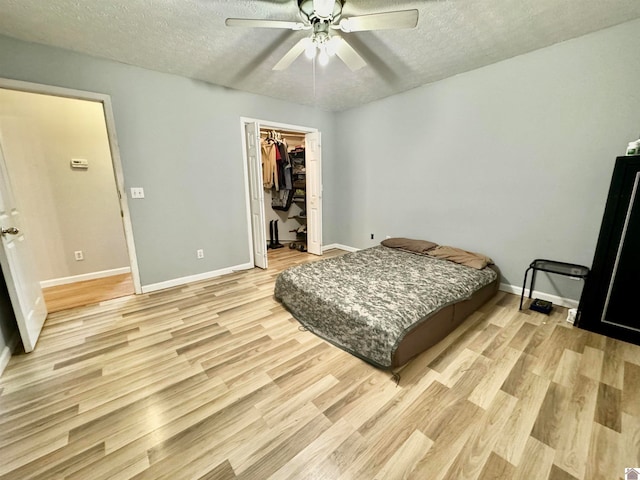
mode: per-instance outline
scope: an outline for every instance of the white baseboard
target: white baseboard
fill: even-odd
[[[540,298],[540,299],[552,302],[553,304],[569,308],[577,308],[579,303],[577,300],[565,298],[539,291],[534,290],[532,296],[534,298]],[[502,283],[498,290],[518,295],[522,295],[522,287],[519,287]],[[526,296],[528,299],[529,289],[525,289],[525,298]]]
[[[131,272],[131,267],[122,267],[120,268],[106,270],[84,274],[41,281],[40,284],[41,288],[45,288],[84,281],[102,278],[129,273]]]
[[[19,335],[18,331],[15,331],[8,344],[4,347],[0,353],[0,378],[8,364],[10,359],[18,344],[19,340]]]
[[[246,263],[217,270],[170,280],[153,284],[142,286],[142,292],[147,293],[164,289],[213,278],[232,273],[236,271],[254,268],[254,265],[250,263]]]
[[[323,245],[322,250],[324,252],[331,249],[340,249],[349,252],[354,252],[360,250],[360,249],[353,247],[352,247],[345,245],[334,243],[335,244]]]

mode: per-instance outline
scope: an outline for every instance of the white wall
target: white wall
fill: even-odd
[[[546,258],[591,265],[615,157],[624,153],[627,143],[640,134],[640,21],[634,21],[476,70],[336,115],[338,131],[349,133],[339,136],[336,152],[339,175],[334,176],[337,208],[331,214],[338,242],[358,247],[371,246],[386,235],[418,237],[489,254],[502,269],[505,283],[521,286],[526,266],[535,258]],[[578,299],[580,283],[556,277],[548,284],[543,277],[537,286],[551,294]],[[368,239],[371,232],[377,235],[375,242]]]
[[[24,223],[40,280],[48,280],[126,267],[129,263],[103,110],[101,103],[0,89],[0,131],[5,156],[18,204],[22,211]],[[73,157],[89,160],[89,168],[85,170],[71,169],[70,162]],[[84,261],[75,261],[74,251],[83,251]]]

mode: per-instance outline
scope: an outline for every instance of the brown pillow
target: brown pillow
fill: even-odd
[[[433,242],[423,240],[419,240],[397,237],[399,238],[392,238],[386,239],[381,242],[382,245],[391,248],[396,248],[416,253],[420,253],[423,254],[437,246],[437,244]]]
[[[448,260],[453,262],[471,267],[476,269],[480,269],[484,268],[488,265],[493,264],[493,261],[489,257],[476,253],[463,250],[458,248],[447,246],[437,246],[437,247],[429,251],[427,255],[437,258]]]

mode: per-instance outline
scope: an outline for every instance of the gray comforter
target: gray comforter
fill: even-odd
[[[495,280],[498,275],[491,269],[478,270],[446,261],[382,246],[378,246],[342,256],[290,268],[281,273],[276,280],[275,295],[304,327],[339,347],[379,367],[390,368],[395,349],[404,336],[416,323],[446,306],[468,298],[476,291]]]

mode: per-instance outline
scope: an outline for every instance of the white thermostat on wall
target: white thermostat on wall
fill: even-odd
[[[88,160],[86,159],[71,159],[71,168],[78,169],[88,169]]]

